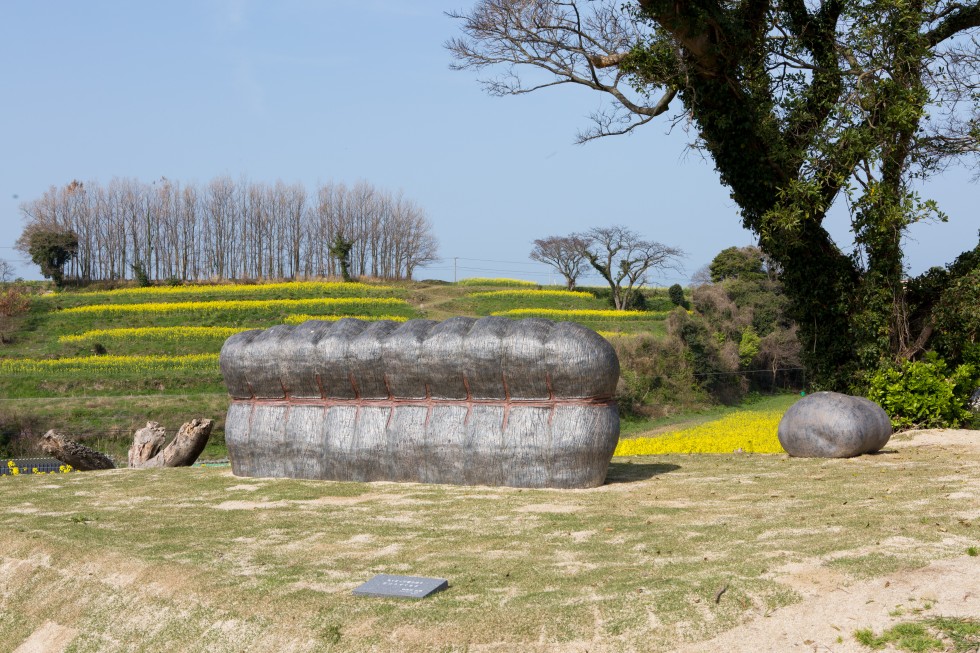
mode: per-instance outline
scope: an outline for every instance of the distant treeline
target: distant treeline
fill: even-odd
[[[237,182],[227,177],[217,177],[205,185],[185,184],[164,178],[149,184],[130,178],[114,179],[107,184],[72,182],[62,187],[52,187],[39,198],[22,204],[21,210],[27,222],[22,243],[33,229],[69,230],[78,236],[78,253],[66,269],[66,277],[84,280],[110,280],[134,277],[139,268],[151,279],[167,280],[313,277],[339,274],[339,267],[329,250],[337,237],[353,244],[350,254],[351,274],[389,279],[410,279],[415,268],[437,259],[437,243],[424,210],[412,200],[360,181],[351,187],[327,182],[309,194],[302,184]]]

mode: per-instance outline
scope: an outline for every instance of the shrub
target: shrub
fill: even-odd
[[[969,362],[976,357],[976,348],[980,342],[980,267],[953,282],[943,293],[934,313],[935,318],[936,348],[947,360],[959,362]]]
[[[0,458],[22,457],[35,454],[34,447],[35,436],[40,432],[40,419],[31,414],[11,409],[0,412]]]
[[[678,337],[656,338],[644,335],[638,335],[634,337],[610,339],[620,360],[621,378],[616,398],[625,416],[636,415],[648,417],[661,417],[673,411],[707,404],[709,400],[697,384],[683,344]]]
[[[4,289],[0,289],[0,344],[6,342],[6,335],[14,318],[27,312],[30,307],[30,300],[29,295],[26,289],[18,285],[14,285]]]
[[[141,261],[137,261],[131,265],[131,268],[138,286],[141,287],[151,287],[151,281],[145,264]]]
[[[672,304],[684,308],[689,308],[689,304],[684,297],[684,292],[682,286],[679,284],[674,284],[668,288],[668,296]]]
[[[962,364],[950,373],[945,361],[933,354],[920,361],[907,361],[900,366],[889,366],[880,368],[871,376],[867,396],[881,405],[890,416],[894,427],[902,429],[956,427],[971,416],[966,404],[977,381],[977,370],[972,364]]]
[[[625,310],[671,311],[675,306],[664,289],[646,287],[644,288],[634,288],[626,306]],[[616,306],[611,291],[608,287],[586,287],[578,286],[577,291],[587,290],[596,298],[607,303],[611,307]]]
[[[752,326],[750,325],[743,331],[738,348],[738,354],[742,367],[748,368],[759,353],[761,345],[761,339]]]
[[[687,350],[685,356],[693,370],[693,375],[698,385],[716,400],[729,405],[737,403],[743,398],[748,389],[747,379],[738,374],[739,368],[738,347],[735,342],[727,339],[723,333],[709,331],[707,321],[699,315],[689,315],[681,309],[676,309],[668,318],[668,332],[678,337],[686,346]]]

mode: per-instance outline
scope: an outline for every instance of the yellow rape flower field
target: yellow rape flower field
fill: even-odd
[[[208,327],[181,326],[177,327],[149,327],[127,328],[99,329],[90,330],[77,334],[59,336],[58,341],[62,343],[78,343],[99,340],[123,340],[149,338],[159,338],[171,340],[179,340],[197,338],[209,338],[224,339],[247,329],[235,327]]]
[[[249,330],[254,327],[217,327],[179,326],[177,327],[151,327],[95,329],[76,334],[59,336],[58,341],[64,344],[91,342],[101,340],[127,340],[151,338],[169,340],[180,340],[206,338],[223,340],[237,333]],[[288,316],[282,321],[287,324],[299,324],[309,320],[336,321],[346,318],[358,319],[366,321],[389,321],[402,322],[407,321],[408,317],[393,315],[320,315],[298,314]]]
[[[571,298],[576,299],[591,299],[595,297],[592,293],[581,291],[557,290],[542,289],[538,290],[534,289],[522,289],[516,290],[512,289],[510,290],[487,291],[470,293],[466,296],[473,298],[498,298],[531,299],[543,297]]]
[[[410,319],[404,316],[390,315],[380,315],[376,316],[364,315],[320,315],[297,314],[285,317],[284,323],[289,324],[300,324],[309,320],[326,321],[338,321],[346,318],[363,320],[364,321],[383,321],[404,322]]]
[[[108,373],[129,372],[152,373],[178,371],[183,372],[216,370],[218,366],[218,353],[174,356],[151,355],[139,356],[117,356],[109,355],[47,359],[0,359],[0,374],[31,374],[53,372],[63,373],[78,372],[97,372]]]
[[[538,287],[537,283],[530,281],[506,278],[490,278],[474,277],[472,278],[462,279],[457,282],[457,285],[464,286],[502,286],[525,287]]]
[[[326,310],[338,309],[347,310],[357,307],[408,307],[409,305],[404,299],[388,297],[367,298],[351,297],[334,298],[283,299],[261,300],[229,300],[174,302],[161,302],[126,304],[98,304],[79,306],[63,309],[60,313],[93,313],[100,314],[123,313],[165,313],[225,310],[246,310],[279,308],[290,309],[305,309],[318,308]]]
[[[777,428],[784,411],[776,410],[762,412],[739,410],[720,419],[655,437],[644,437],[620,440],[613,456],[628,456],[678,454],[729,454],[735,452],[770,454],[785,453],[777,438]]]
[[[518,308],[502,311],[495,311],[491,315],[518,318],[538,317],[555,320],[593,320],[598,319],[612,321],[655,320],[664,319],[668,313],[661,311],[627,311],[584,309],[549,309]]]
[[[131,296],[139,297],[146,296],[165,296],[199,294],[209,292],[219,292],[223,295],[245,295],[281,291],[298,293],[302,292],[321,293],[327,295],[339,293],[343,295],[387,293],[399,292],[398,288],[388,285],[378,285],[352,282],[294,281],[288,282],[249,284],[216,284],[212,285],[196,284],[176,286],[160,286],[124,288],[86,293],[85,298],[107,298]],[[73,296],[73,293],[55,293],[55,296]]]
[[[607,339],[615,338],[632,337],[638,335],[634,333],[629,333],[617,331],[608,331],[598,330],[597,333],[603,337]]]

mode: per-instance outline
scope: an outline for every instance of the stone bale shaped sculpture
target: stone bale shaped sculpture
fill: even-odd
[[[619,374],[618,358],[610,344],[593,331],[577,324],[539,319],[473,318],[458,317],[439,322],[426,320],[366,322],[348,317],[335,322],[314,321],[235,334],[224,343],[219,361],[232,401],[224,429],[232,467],[235,475],[361,481],[378,480],[525,487],[583,488],[601,485],[619,437],[619,416],[613,397]]]
[[[865,398],[831,392],[818,392],[806,396],[795,403],[786,411],[779,424],[777,434],[781,445],[791,456],[806,457],[846,458],[880,450],[889,441],[892,431],[891,423],[887,414],[878,404]]]

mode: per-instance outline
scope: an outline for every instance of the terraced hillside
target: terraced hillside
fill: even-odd
[[[500,315],[513,318],[536,317],[580,322],[608,336],[635,333],[661,334],[671,305],[664,292],[650,291],[649,310],[624,313],[608,310],[608,302],[591,291],[571,292],[512,280],[474,279],[455,284],[431,283],[342,283],[319,281],[256,284],[195,285],[49,293],[34,297],[29,313],[16,326],[9,343],[0,345],[0,407],[5,416],[0,426],[8,435],[27,430],[36,434],[53,427],[69,432],[106,451],[122,452],[132,431],[151,419],[172,430],[191,417],[210,417],[217,420],[212,453],[220,454],[227,400],[218,366],[218,354],[225,338],[239,331],[313,319],[357,318],[372,320],[443,319],[456,315]]]

